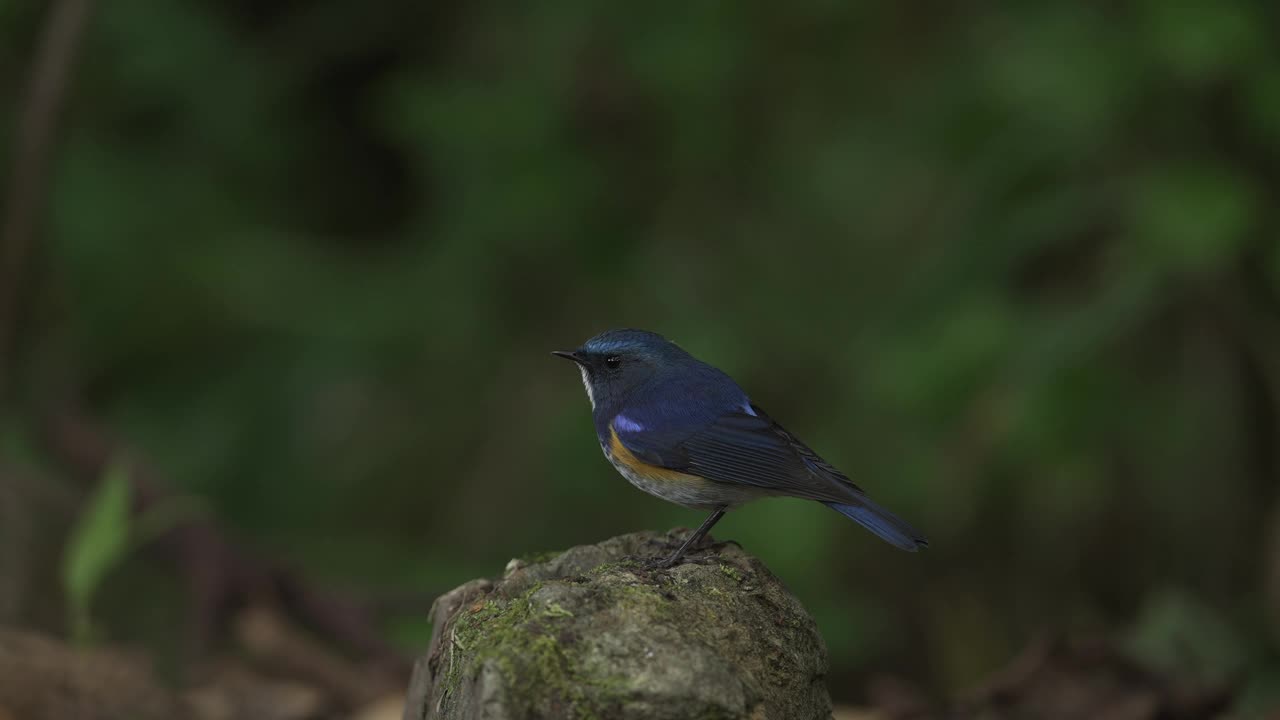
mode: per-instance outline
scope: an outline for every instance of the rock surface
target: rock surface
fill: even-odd
[[[495,720],[594,718],[613,720],[755,719],[830,718],[831,706],[824,679],[827,668],[827,651],[810,615],[761,562],[729,544],[691,552],[685,563],[666,570],[648,570],[638,559],[666,552],[681,534],[637,533],[531,560],[512,560],[500,581],[474,580],[439,598],[432,609],[434,632],[429,651],[415,666],[405,710],[405,719],[456,718]]]

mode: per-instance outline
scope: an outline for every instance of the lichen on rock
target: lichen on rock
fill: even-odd
[[[829,718],[832,710],[824,681],[827,665],[826,650],[814,623],[799,603],[761,563],[730,544],[692,553],[685,563],[666,570],[649,569],[634,558],[657,555],[676,539],[675,534],[636,533],[532,560],[512,560],[500,581],[474,580],[437,599],[431,613],[435,627],[429,652],[416,665],[405,712],[406,719],[449,718],[520,720],[547,718],[666,720],[760,718]]]

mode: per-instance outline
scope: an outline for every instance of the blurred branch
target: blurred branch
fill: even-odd
[[[38,229],[38,218],[46,200],[51,153],[56,122],[65,98],[70,74],[92,8],[92,0],[54,0],[38,44],[15,134],[14,159],[4,204],[5,216],[0,231],[0,402],[7,396],[11,380],[12,349],[16,341],[17,308],[23,272]]]

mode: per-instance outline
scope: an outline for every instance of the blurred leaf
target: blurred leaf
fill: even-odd
[[[1217,682],[1230,679],[1245,666],[1247,655],[1244,639],[1217,611],[1185,591],[1165,590],[1152,595],[1141,610],[1136,625],[1129,634],[1127,648],[1137,657],[1155,667],[1189,674],[1200,679]]]
[[[1271,151],[1280,150],[1280,63],[1273,60],[1254,67],[1245,89],[1244,104],[1243,111],[1251,129],[1257,138],[1267,145]]]
[[[1275,718],[1277,711],[1280,711],[1280,665],[1273,661],[1256,669],[1248,674],[1232,708],[1232,718]]]
[[[963,408],[972,397],[972,392],[995,374],[999,358],[1007,353],[1011,339],[1017,331],[1016,310],[996,297],[980,296],[953,304],[945,318],[940,317],[930,326],[917,328],[916,332],[882,348],[883,360],[875,364],[879,389],[888,393],[898,405],[918,411],[943,416]]]
[[[1024,7],[1019,15],[997,15],[998,20],[981,26],[979,42],[988,60],[978,81],[997,105],[1008,110],[1018,125],[1033,128],[1041,139],[1036,145],[1041,152],[1061,152],[1098,143],[1132,100],[1131,89],[1135,76],[1133,57],[1126,50],[1132,39],[1115,31],[1114,24],[1100,12],[1083,4],[1063,3]],[[1044,142],[1046,131],[1054,140]]]
[[[108,572],[121,562],[128,549],[130,518],[131,487],[126,466],[122,463],[114,463],[108,469],[95,491],[86,504],[64,551],[62,569],[62,579],[68,602],[74,636],[79,643],[88,642],[91,633],[90,608],[93,595]]]
[[[1225,261],[1244,241],[1256,218],[1258,208],[1252,185],[1236,172],[1219,166],[1199,164],[1163,167],[1142,180],[1137,189],[1132,218],[1134,235],[1144,249],[1146,257],[1158,265],[1184,269],[1210,269]]]
[[[1195,82],[1203,82],[1228,71],[1241,62],[1256,56],[1264,41],[1259,31],[1267,25],[1266,19],[1258,16],[1259,4],[1245,0],[1218,0],[1214,2],[1167,2],[1160,0],[1148,0],[1140,5],[1145,14],[1141,21],[1148,41],[1160,59],[1182,77]]]

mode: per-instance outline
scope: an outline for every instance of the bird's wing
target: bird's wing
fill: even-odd
[[[923,534],[897,516],[870,500],[859,487],[753,405],[721,415],[710,423],[659,430],[633,421],[620,430],[614,422],[612,430],[624,446],[643,462],[700,476],[717,482],[762,487],[780,494],[817,500],[840,512],[896,547],[912,552],[929,544]]]
[[[743,411],[728,412],[708,424],[692,428],[653,429],[649,427],[631,430],[615,428],[620,442],[640,460],[661,467],[697,475],[718,482],[767,488],[782,494],[829,502],[846,502],[863,500],[865,494],[846,477],[771,419],[755,405],[749,405],[754,415]]]

